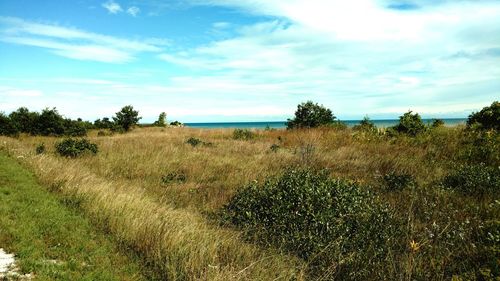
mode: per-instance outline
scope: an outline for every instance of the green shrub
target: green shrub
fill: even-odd
[[[186,173],[178,172],[172,172],[165,175],[161,178],[161,182],[163,185],[167,185],[173,182],[176,182],[183,183],[186,181],[187,177],[185,174]]]
[[[318,104],[311,101],[307,101],[298,105],[296,110],[294,119],[287,119],[287,129],[304,128],[312,128],[330,124],[334,122],[336,118],[333,114],[331,110],[326,108],[323,106]]]
[[[491,104],[491,106],[485,107],[480,111],[474,113],[470,115],[467,121],[467,126],[468,128],[484,130],[493,130],[500,131],[500,102],[496,101]]]
[[[353,129],[353,130],[357,131],[368,132],[377,132],[377,128],[373,122],[366,116],[360,122],[359,124],[354,126]]]
[[[413,137],[421,133],[425,132],[426,128],[426,127],[419,114],[417,113],[413,114],[412,111],[410,111],[399,117],[399,122],[396,126],[389,128],[398,133],[405,134]]]
[[[70,138],[64,140],[60,142],[55,145],[56,150],[61,156],[74,158],[79,156],[85,153],[97,154],[98,150],[98,146],[95,144],[90,142],[86,139],[81,139],[79,140]]]
[[[482,197],[490,195],[497,196],[500,194],[500,167],[490,167],[483,164],[477,165],[466,165],[460,167],[445,177],[442,182],[444,187],[454,190],[467,195]]]
[[[125,132],[129,131],[132,127],[136,125],[142,117],[139,117],[139,112],[135,110],[134,109],[131,105],[129,105],[124,107],[118,112],[117,112],[113,118],[114,124],[116,126],[112,127],[116,129],[120,128]]]
[[[5,116],[1,111],[0,114],[0,135],[9,136],[16,136],[20,133],[18,129],[8,116]]]
[[[436,128],[443,127],[445,124],[443,120],[441,119],[434,119],[431,125],[431,128]]]
[[[192,137],[190,137],[186,142],[186,143],[191,145],[191,146],[195,147],[203,143],[204,142],[200,140],[200,139]]]
[[[43,143],[39,143],[41,144],[38,144],[35,150],[36,154],[41,154],[45,153],[46,149],[45,144]]]
[[[385,188],[389,191],[400,191],[416,185],[415,180],[413,176],[409,174],[401,174],[394,172],[390,172],[392,173],[384,174],[383,179],[385,184]]]
[[[461,137],[459,152],[457,153],[457,157],[461,160],[465,160],[465,162],[472,164],[479,164],[483,163],[490,166],[500,166],[500,133],[495,131],[472,131],[466,130]]]
[[[261,184],[255,182],[240,190],[224,208],[222,214],[224,220],[246,230],[249,236],[268,245],[272,245],[293,253],[306,260],[311,266],[312,274],[322,275],[328,272],[332,266],[336,266],[335,274],[339,280],[353,279],[363,279],[374,274],[383,274],[383,264],[389,252],[389,245],[394,237],[396,223],[391,212],[368,191],[353,183],[341,180],[329,178],[325,172],[313,172],[309,170],[289,170],[279,177],[269,179]]]
[[[250,140],[254,138],[255,138],[255,134],[251,131],[247,129],[235,129],[233,132],[233,139],[238,140]]]

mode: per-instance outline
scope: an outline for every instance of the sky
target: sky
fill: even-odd
[[[465,117],[500,98],[500,0],[202,0],[0,0],[0,111],[8,113],[22,106],[35,111],[55,107],[66,117],[90,120],[111,116],[125,105],[133,105],[147,123],[154,121],[161,112],[166,112],[168,121],[195,122],[261,121],[279,121],[292,117],[298,103],[311,100],[330,108],[338,118],[345,120],[360,119],[366,115],[373,119],[395,118],[411,109],[426,118]]]

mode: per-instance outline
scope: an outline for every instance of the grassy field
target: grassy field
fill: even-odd
[[[0,153],[0,210],[0,246],[8,251],[16,254],[16,264],[22,274],[28,273],[36,280],[148,280],[143,273],[148,272],[138,261],[138,257],[130,257],[126,255],[117,246],[113,239],[94,229],[88,220],[65,206],[60,202],[67,199],[51,193],[39,185],[31,173],[27,171],[14,160],[7,157],[4,153]]]
[[[108,232],[119,242],[131,248],[163,278],[170,280],[276,280],[335,279],[335,272],[328,272],[328,276],[314,273],[309,261],[296,257],[295,252],[275,247],[264,246],[260,242],[265,236],[249,237],[240,229],[220,224],[217,215],[238,191],[251,182],[263,182],[266,178],[278,175],[290,167],[305,169],[327,169],[329,176],[360,184],[386,204],[397,219],[400,235],[392,240],[379,275],[368,274],[371,279],[416,280],[482,279],[495,278],[499,266],[498,245],[486,235],[496,235],[500,210],[498,193],[479,197],[449,190],[441,186],[442,179],[462,165],[473,165],[467,159],[471,145],[464,141],[464,127],[442,127],[414,138],[402,136],[390,137],[380,134],[331,129],[254,131],[254,138],[247,140],[234,140],[232,130],[209,130],[182,128],[138,128],[129,133],[98,137],[95,131],[88,138],[98,144],[99,150],[96,156],[88,155],[73,160],[55,155],[54,145],[58,138],[21,136],[17,139],[0,137],[0,148],[32,169],[40,181],[84,213],[91,223]],[[412,185],[395,190],[390,190],[390,174],[411,176]],[[43,142],[48,150],[41,155],[35,154],[35,147]],[[190,138],[198,138],[203,142],[195,146],[185,143]],[[498,160],[498,150],[493,150],[488,157]],[[492,141],[498,148],[498,138]],[[337,265],[336,260],[326,261]]]

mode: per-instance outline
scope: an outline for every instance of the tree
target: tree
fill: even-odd
[[[65,134],[65,119],[57,112],[56,108],[48,109],[50,108],[45,108],[40,115],[35,125],[34,132],[35,135],[40,134],[38,135],[51,136],[60,136]]]
[[[415,136],[420,133],[425,131],[426,127],[419,114],[417,113],[412,114],[412,111],[410,111],[399,117],[399,122],[396,126],[392,127],[392,129],[400,133],[406,134],[411,136]]]
[[[15,127],[16,126],[19,130],[20,132],[25,133],[36,134],[35,130],[36,126],[37,121],[38,123],[39,114],[36,112],[31,112],[25,107],[21,107],[15,111],[11,112],[9,115],[9,117]]]
[[[370,120],[368,116],[365,116],[360,122],[359,124],[353,127],[353,129],[359,131],[372,132],[376,132],[377,130],[377,128],[374,123]]]
[[[114,122],[117,126],[125,131],[129,131],[132,127],[138,123],[138,121],[143,117],[139,117],[139,112],[134,110],[132,106],[130,105],[129,105],[122,108],[121,111],[117,112],[115,117],[113,117]]]
[[[158,120],[154,122],[154,124],[152,125],[159,127],[166,127],[167,123],[166,122],[166,113],[164,112],[162,112],[159,116]]]
[[[11,136],[15,136],[19,134],[19,132],[18,128],[14,125],[11,119],[2,112],[0,112],[0,135]]]
[[[111,129],[113,126],[113,122],[107,117],[103,117],[105,118],[95,120],[94,123],[94,127],[98,129]]]
[[[295,113],[295,118],[287,120],[287,129],[302,128],[311,128],[318,127],[324,125],[332,124],[336,118],[333,114],[331,110],[326,108],[322,105],[320,105],[311,101],[307,101],[307,102],[299,104]]]
[[[482,130],[493,130],[500,131],[500,102],[494,101],[491,106],[485,107],[480,111],[474,113],[470,115],[467,121],[467,128],[474,128]]]
[[[441,127],[445,125],[444,121],[441,119],[434,119],[431,125],[431,128],[437,128]]]

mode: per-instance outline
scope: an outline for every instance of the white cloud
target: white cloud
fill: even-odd
[[[109,13],[114,14],[116,14],[123,11],[123,10],[120,5],[112,0],[108,0],[107,2],[102,3],[102,7],[106,9]]]
[[[61,26],[50,24],[44,24],[22,20],[18,18],[4,17],[0,17],[0,41],[16,44],[46,48],[53,53],[64,57],[81,60],[87,60],[112,63],[122,63],[134,60],[136,54],[143,52],[158,52],[162,49],[155,43],[160,43],[161,39],[145,39],[141,42],[136,40],[130,40],[103,35],[85,31],[74,28]]]
[[[136,6],[132,6],[127,9],[127,13],[133,16],[134,17],[135,17],[139,14],[141,10],[137,7]]]

